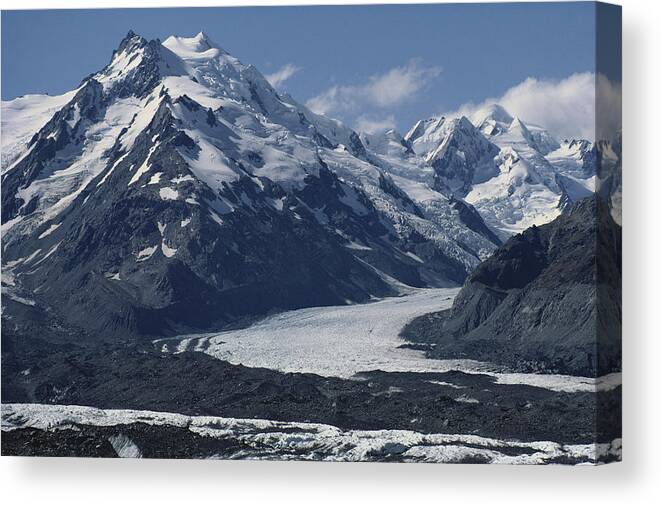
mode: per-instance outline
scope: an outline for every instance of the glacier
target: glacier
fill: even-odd
[[[241,419],[205,416],[194,416],[152,411],[99,409],[90,407],[30,404],[2,404],[2,432],[8,432],[28,428],[56,433],[88,427],[110,427],[118,432],[108,438],[119,457],[144,457],[137,443],[122,432],[132,425],[145,425],[157,433],[159,428],[172,427],[209,439],[235,443],[237,448],[222,454],[212,452],[200,457],[230,459],[340,461],[390,461],[438,463],[547,464],[561,461],[576,464],[594,464],[605,458],[621,458],[621,438],[608,443],[588,444],[561,444],[549,441],[525,442],[502,440],[472,435],[425,434],[408,430],[343,430],[330,425],[315,423],[274,421],[259,419]]]

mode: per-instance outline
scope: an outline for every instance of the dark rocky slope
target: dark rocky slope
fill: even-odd
[[[434,357],[462,357],[494,362],[517,370],[597,376],[621,370],[621,228],[614,222],[606,205],[600,198],[592,197],[580,201],[551,223],[529,229],[511,239],[478,267],[469,277],[450,310],[423,316],[411,322],[402,332],[402,336],[414,342],[430,344],[430,355]]]

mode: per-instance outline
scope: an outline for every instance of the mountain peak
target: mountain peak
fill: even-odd
[[[511,122],[510,126],[510,130],[521,129],[525,131],[527,131],[527,127],[525,125],[518,116],[515,116]]]
[[[469,128],[470,129],[474,129],[474,126],[469,119],[466,116],[462,116],[456,120],[456,124],[460,127],[465,129]]]
[[[120,44],[126,43],[135,40],[141,40],[139,41],[145,40],[144,38],[135,32],[131,29],[129,29],[129,30],[122,40],[121,39]]]
[[[495,103],[488,105],[485,109],[485,111],[488,112],[489,116],[497,120],[504,122],[512,120],[512,117],[506,109],[502,105]]]
[[[201,31],[191,39],[196,42],[201,49],[207,50],[216,47],[207,34],[202,31]]]
[[[471,114],[470,119],[473,124],[483,133],[490,136],[496,135],[508,129],[514,118],[500,105],[496,103],[491,103],[479,109]]]
[[[508,125],[515,119],[509,113],[506,109],[499,104],[495,103],[491,103],[479,109],[472,114],[470,119],[479,129],[486,123],[492,122]]]
[[[222,49],[209,38],[204,32],[200,31],[198,34],[192,37],[182,37],[173,35],[167,38],[162,44],[172,52],[185,59],[203,59],[214,58],[225,53]]]
[[[125,51],[131,51],[136,48],[144,46],[148,42],[143,37],[137,34],[133,30],[129,30],[125,37],[120,41],[118,48],[113,52],[113,58],[117,55]]]

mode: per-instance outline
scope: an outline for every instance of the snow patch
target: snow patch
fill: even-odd
[[[149,161],[152,155],[157,148],[159,144],[154,144],[150,149],[144,161],[134,174],[128,184],[129,186],[133,184],[138,181],[143,174],[149,171],[150,167]]]
[[[419,256],[414,253],[410,251],[409,251],[405,253],[405,254],[414,260],[419,263],[424,263],[424,259],[423,261]]]
[[[161,199],[164,200],[177,200],[179,196],[179,194],[177,190],[167,187],[163,187],[159,189],[159,194]]]
[[[355,250],[362,250],[366,251],[368,250],[372,250],[372,248],[359,243],[354,241],[352,241],[344,245],[344,247]]]
[[[164,174],[162,172],[158,172],[151,176],[151,177],[147,184],[147,185],[151,185],[158,184],[160,183],[161,176]]]
[[[32,262],[41,252],[41,248],[38,248],[31,254],[26,258],[21,261],[26,264]]]
[[[56,224],[52,224],[49,228],[39,235],[38,239],[42,239],[46,237],[52,233],[61,226],[61,222]]]
[[[137,260],[138,261],[144,261],[148,259],[156,252],[157,248],[157,246],[152,246],[154,247],[147,247],[141,250],[136,254]]]
[[[35,263],[34,262],[34,266],[41,264],[43,262],[56,252],[60,245],[61,245],[62,241],[59,242],[53,246],[51,248],[47,253],[47,254],[43,256],[40,260]]]
[[[182,176],[181,175],[171,179],[171,182],[175,184],[179,184],[180,183],[189,181],[192,182],[195,180],[189,173],[188,175]]]
[[[117,166],[128,156],[129,152],[126,152],[116,160],[116,161],[112,166],[104,175],[97,185],[97,187],[99,187],[103,184],[105,183],[108,178],[112,173]],[[134,167],[132,165],[129,170],[130,170]]]
[[[237,168],[232,168],[233,162],[229,160],[225,154],[197,131],[185,130],[185,133],[194,140],[198,149],[193,156],[185,149],[179,149],[180,153],[196,176],[214,190],[218,191],[223,188],[223,183],[232,183],[239,179],[241,171]]]
[[[224,222],[220,216],[215,212],[211,210],[210,211],[210,215],[213,220],[219,225],[221,226],[225,223]]]
[[[175,253],[176,255],[177,249],[171,248],[163,241],[161,244],[161,250],[164,256],[168,258],[174,257]]]

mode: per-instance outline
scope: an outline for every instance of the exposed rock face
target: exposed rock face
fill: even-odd
[[[470,275],[450,311],[426,315],[410,323],[402,334],[408,339],[434,344],[431,354],[436,357],[464,357],[499,363],[518,370],[535,370],[589,376],[601,375],[621,369],[621,228],[613,221],[607,205],[598,196],[581,200],[551,223],[538,227],[533,227],[510,239]]]
[[[469,228],[477,232],[490,237],[493,242],[502,246],[502,242],[498,236],[490,229],[486,225],[475,208],[460,199],[451,198],[451,205],[457,210],[462,221]]]
[[[474,185],[490,179],[498,174],[499,170],[494,160],[499,151],[497,147],[486,139],[470,122],[466,117],[452,120],[447,123],[448,134],[440,145],[428,155],[428,159],[435,172],[434,184],[436,189],[446,191],[452,194],[462,197],[466,196]]]

